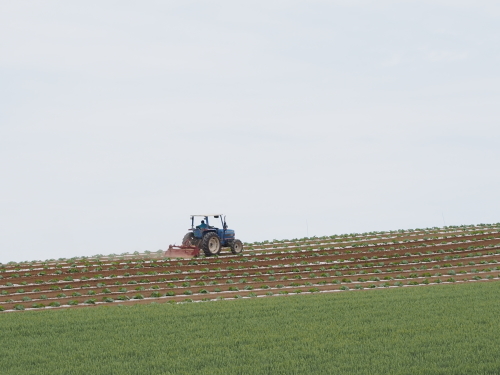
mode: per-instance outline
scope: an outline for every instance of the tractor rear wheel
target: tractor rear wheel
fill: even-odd
[[[231,249],[231,252],[234,254],[241,254],[243,250],[243,244],[240,240],[236,239],[237,240],[232,241],[230,245]]]
[[[221,249],[221,243],[219,238],[216,233],[212,232],[208,232],[203,238],[202,243],[202,249],[204,252],[206,256],[218,255],[220,253]]]

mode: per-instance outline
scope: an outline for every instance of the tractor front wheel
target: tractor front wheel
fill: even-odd
[[[182,245],[189,246],[195,246],[200,247],[200,244],[201,240],[195,237],[193,232],[188,232],[184,237],[182,241]]]
[[[231,248],[231,252],[236,255],[239,254],[241,254],[243,250],[243,244],[239,239],[232,241],[230,246]]]
[[[219,238],[216,233],[212,232],[208,232],[203,238],[202,243],[202,249],[204,252],[206,256],[218,255],[220,253],[221,249],[221,243]]]
[[[194,234],[192,232],[188,232],[183,238],[182,243],[182,245],[187,245],[191,246],[192,245],[192,241],[194,238]]]

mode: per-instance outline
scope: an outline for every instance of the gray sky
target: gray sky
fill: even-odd
[[[0,262],[163,249],[170,243],[180,242],[189,225],[188,214],[219,211],[228,214],[228,223],[244,242],[352,232],[495,222],[500,222],[498,193],[500,150],[500,7],[492,1],[270,1],[248,2],[222,1],[119,1],[0,1]]]

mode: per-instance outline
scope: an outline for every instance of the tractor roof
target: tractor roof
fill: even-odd
[[[223,214],[200,214],[196,215],[189,215],[192,217],[214,217],[223,216]]]

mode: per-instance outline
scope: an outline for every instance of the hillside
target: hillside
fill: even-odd
[[[500,240],[500,224],[362,233],[245,244],[243,255],[234,255],[226,251],[215,257],[201,257],[189,260],[164,258],[162,253],[113,255],[5,264],[0,266],[0,311],[11,312],[32,309],[74,308],[104,304],[120,304],[124,305],[157,302],[207,301],[218,299],[236,299],[246,297],[261,297],[295,293],[342,292],[368,288],[388,288],[499,280]]]

